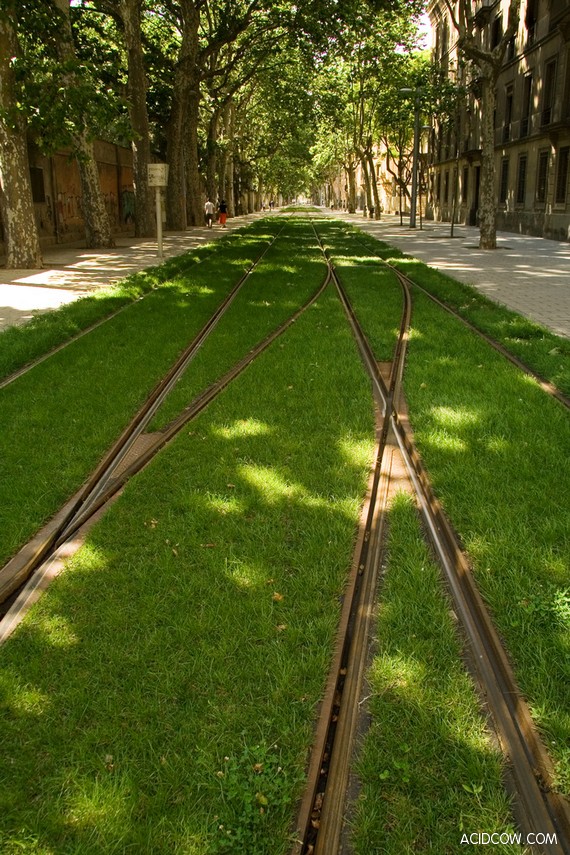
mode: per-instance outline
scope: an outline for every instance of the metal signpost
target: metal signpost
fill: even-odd
[[[167,186],[168,180],[168,165],[163,163],[154,163],[148,165],[148,183],[150,187],[156,187],[156,210],[157,232],[158,257],[163,259],[162,219],[162,208],[161,189]]]

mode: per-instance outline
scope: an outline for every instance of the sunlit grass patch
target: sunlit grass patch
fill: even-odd
[[[14,701],[27,685],[50,700],[40,716],[4,717],[1,748],[0,829],[12,839],[35,835],[40,849],[71,850],[181,852],[232,852],[241,840],[255,840],[260,854],[283,855],[290,849],[296,797],[300,794],[315,713],[325,681],[373,445],[372,402],[356,349],[335,295],[329,289],[316,310],[308,312],[245,373],[126,488],[123,495],[89,536],[89,549],[80,552],[2,651],[2,671]],[[67,648],[55,645],[36,628],[57,615],[69,621],[78,642]],[[8,746],[18,743],[21,766],[11,767]]]
[[[376,655],[368,676],[372,723],[358,765],[361,791],[353,826],[353,841],[356,855],[378,852],[392,853],[459,852],[462,834],[484,829],[505,831],[513,828],[507,799],[502,786],[500,757],[491,744],[469,675],[465,671],[448,603],[442,591],[441,580],[421,534],[416,509],[408,495],[395,498],[390,514],[389,563],[382,589]],[[501,851],[519,853],[521,848],[504,846]]]

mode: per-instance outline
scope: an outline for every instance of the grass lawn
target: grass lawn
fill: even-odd
[[[280,224],[274,220],[268,232],[258,223],[239,238],[221,246],[203,263],[173,277],[126,310],[40,364],[0,392],[0,458],[2,462],[2,478],[0,482],[0,563],[6,561],[64,502],[77,489],[182,350],[203,326],[242,273],[268,244]]]
[[[0,810],[1,852],[57,853],[131,852],[182,853],[242,852],[276,854],[288,852],[295,797],[299,796],[315,711],[324,683],[372,450],[373,422],[370,394],[351,335],[333,290],[311,309],[135,480],[90,536],[88,542],[1,652],[0,683],[3,697]]]
[[[434,487],[471,560],[476,579],[514,663],[516,675],[556,765],[558,789],[570,794],[570,705],[567,688],[570,677],[570,517],[570,421],[566,409],[542,391],[535,381],[515,368],[477,336],[415,289],[412,322],[404,384],[415,440],[431,478]],[[378,359],[385,358],[385,336],[378,335],[362,307],[357,311]],[[340,253],[344,265],[350,256],[350,232],[346,230]],[[362,244],[355,242],[356,264],[362,255]],[[367,277],[362,273],[363,288]]]

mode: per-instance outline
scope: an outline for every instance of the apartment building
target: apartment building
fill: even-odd
[[[497,225],[498,229],[570,241],[570,0],[521,0],[521,16],[518,31],[509,43],[496,91],[495,142]],[[481,167],[480,130],[477,70],[457,53],[457,33],[443,0],[431,0],[427,6],[431,27],[431,48],[440,72],[455,81],[461,93],[460,106],[451,121],[436,121],[432,130],[430,151],[429,212],[437,220],[477,224]],[[478,37],[483,48],[491,48],[499,42],[507,24],[509,0],[477,0],[473,3]]]

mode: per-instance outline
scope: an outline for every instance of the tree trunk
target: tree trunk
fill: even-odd
[[[114,247],[109,217],[105,207],[92,143],[89,138],[88,128],[78,127],[72,131],[72,138],[77,157],[83,196],[82,204],[86,235],[86,244],[88,248]],[[62,25],[58,32],[58,51],[63,62],[74,62],[76,58],[70,15],[69,0],[52,0],[53,4],[62,14]],[[73,86],[76,79],[75,71],[66,74],[66,85]]]
[[[374,220],[380,220],[381,216],[381,209],[380,196],[378,190],[378,186],[376,178],[376,169],[373,156],[372,151],[368,150],[366,156],[368,162],[370,181],[373,193],[374,209]]]
[[[32,197],[25,128],[25,124],[17,109],[16,87],[12,58],[18,54],[14,7],[10,6],[0,18],[0,205],[6,245],[6,267],[36,269],[43,266]]]
[[[202,181],[199,165],[198,146],[198,137],[200,120],[199,109],[201,93],[198,74],[192,76],[192,82],[188,96],[188,107],[186,141],[186,184],[188,193],[187,200],[188,219],[190,225],[200,225],[203,221],[202,192],[203,194]]]
[[[356,213],[356,187],[355,164],[351,162],[347,167],[348,185],[348,213]]]
[[[149,124],[146,100],[147,85],[142,47],[140,13],[142,0],[120,0],[120,11],[124,29],[124,34],[128,60],[128,90],[129,114],[134,137],[132,142],[135,204],[135,236],[140,237],[153,237],[156,233],[156,221],[154,207],[154,191],[148,184],[148,165],[151,160],[151,154]]]
[[[228,218],[234,217],[236,213],[236,201],[235,186],[234,151],[235,105],[230,101],[226,114],[226,134],[227,138],[226,161],[226,177],[225,186],[226,199],[228,206]]]
[[[484,76],[482,82],[482,89],[480,102],[481,108],[481,143],[482,147],[481,156],[480,205],[480,238],[479,245],[481,249],[496,249],[496,190],[494,128],[495,90],[495,82],[492,77]]]
[[[363,151],[360,155],[360,159],[361,167],[365,185],[366,203],[368,210],[373,206],[372,192],[370,178],[368,168],[368,164],[365,153]]]
[[[217,190],[218,141],[218,129],[220,114],[219,108],[214,108],[210,118],[208,126],[207,145],[206,184],[206,192],[210,199],[215,200],[220,196],[221,199],[224,194],[221,189],[218,195]]]
[[[169,166],[169,179],[166,198],[167,220],[167,227],[174,230],[183,231],[187,225],[186,186],[193,192],[196,176],[185,173],[197,168],[197,140],[199,97],[199,82],[197,64],[199,45],[199,34],[200,12],[190,0],[180,0],[182,39],[176,70],[171,111],[167,129],[167,159]],[[191,198],[189,206],[193,212],[195,202]]]

